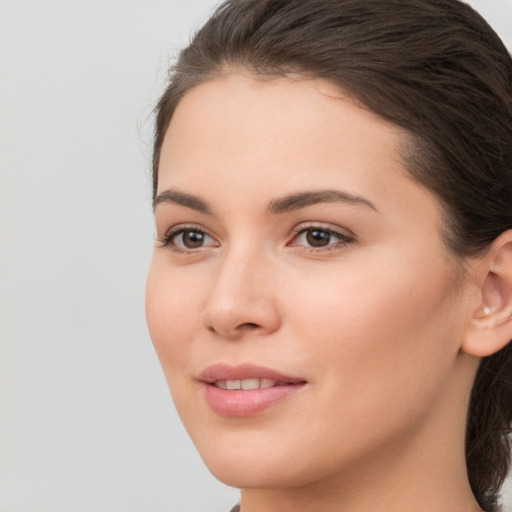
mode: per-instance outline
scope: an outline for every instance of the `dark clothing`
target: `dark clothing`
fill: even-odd
[[[237,504],[236,506],[232,508],[230,512],[240,512],[240,504]]]

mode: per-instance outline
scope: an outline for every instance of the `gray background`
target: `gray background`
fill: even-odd
[[[153,229],[150,208],[150,111],[163,85],[169,60],[216,3],[209,0],[0,0],[0,337],[0,414],[0,512],[225,512],[237,499],[238,492],[217,482],[203,466],[173,410],[166,385],[146,330],[144,316],[144,282],[151,251]],[[478,7],[512,48],[512,0],[474,0],[470,3]]]

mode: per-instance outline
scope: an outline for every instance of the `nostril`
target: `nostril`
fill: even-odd
[[[249,322],[245,323],[244,323],[239,326],[239,329],[243,329],[245,328],[250,329],[254,329],[259,327],[259,325],[255,323]]]
[[[261,328],[259,324],[251,322],[246,322],[248,323],[243,323],[235,327],[236,328],[232,331],[232,335],[237,336],[241,333],[240,332],[258,329]],[[215,326],[207,326],[208,331],[214,334],[228,335],[228,333],[216,328]]]

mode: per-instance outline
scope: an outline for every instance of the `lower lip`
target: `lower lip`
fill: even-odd
[[[213,411],[222,416],[235,417],[245,417],[257,414],[265,410],[275,404],[293,395],[303,388],[305,383],[294,384],[249,390],[225,390],[217,387],[211,384],[204,384],[205,397],[208,404]]]

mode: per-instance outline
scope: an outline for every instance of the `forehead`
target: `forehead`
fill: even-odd
[[[194,88],[181,100],[170,123],[161,152],[159,171],[160,188],[164,187],[166,178],[202,181],[210,177],[219,179],[221,170],[230,169],[232,178],[242,173],[247,177],[271,166],[274,178],[297,179],[313,170],[332,169],[341,177],[345,171],[353,169],[363,178],[368,169],[364,169],[364,161],[380,160],[380,171],[385,172],[388,165],[400,171],[404,170],[398,149],[407,138],[402,130],[368,110],[356,105],[339,87],[327,80],[300,80],[292,78],[259,79],[248,75],[227,75]],[[321,180],[321,173],[317,172],[317,178]]]

